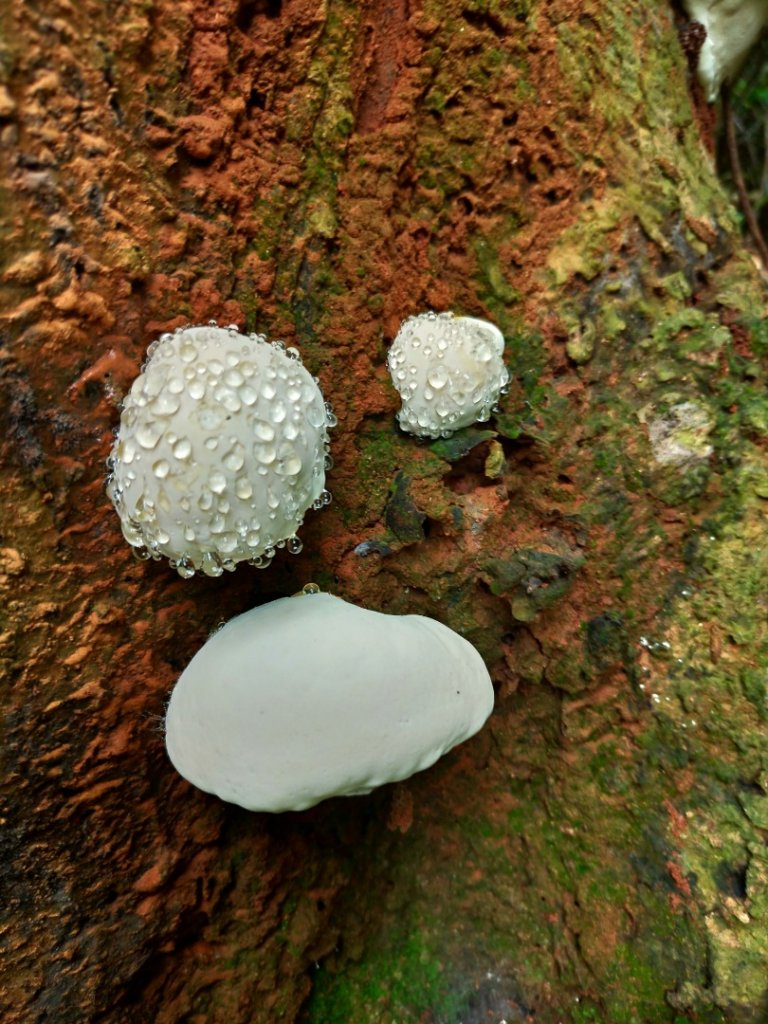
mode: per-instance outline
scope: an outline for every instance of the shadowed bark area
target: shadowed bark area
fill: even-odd
[[[619,5],[598,0],[257,0],[253,2],[9,0],[0,16],[1,273],[0,694],[2,698],[0,1010],[8,1024],[154,1021],[160,1024],[459,1024],[495,1021],[758,1024],[768,1016],[766,501],[768,497],[765,289],[718,183],[690,99],[691,85],[670,12],[655,0]],[[312,582],[372,609],[433,615],[477,644],[497,682],[497,709],[485,730],[424,774],[366,797],[333,800],[301,814],[253,815],[191,789],[166,762],[162,737],[163,708],[176,676],[219,621]],[[182,581],[164,564],[134,561],[104,492],[104,468],[125,391],[159,332],[212,318],[297,344],[340,419],[332,438],[331,507],[306,519],[300,556],[279,555],[269,570]],[[403,317],[430,307],[490,318],[505,332],[512,387],[492,421],[431,445],[400,434],[383,356]]]

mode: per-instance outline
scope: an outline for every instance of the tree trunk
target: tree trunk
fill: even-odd
[[[410,1024],[765,1021],[768,1014],[767,496],[764,287],[717,180],[690,100],[692,86],[669,9],[657,0],[618,4],[602,0],[176,0],[8,0],[2,15],[2,273],[0,583],[5,594],[2,632],[2,1020],[16,1022]],[[373,609],[429,614],[465,634],[482,652],[498,685],[496,711],[483,732],[428,771],[366,797],[332,800],[302,814],[255,815],[198,792],[176,775],[165,756],[161,719],[173,680],[219,621],[310,582]],[[160,331],[213,318],[295,343],[336,410],[330,509],[308,515],[301,556],[280,555],[269,569],[182,581],[164,564],[134,561],[104,492],[104,467],[123,394]],[[402,318],[429,308],[489,317],[505,332],[512,385],[492,423],[433,445],[400,434],[383,355]]]

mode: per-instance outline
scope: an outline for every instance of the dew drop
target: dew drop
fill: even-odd
[[[225,532],[217,539],[217,547],[219,551],[228,554],[233,552],[237,547],[238,542],[236,534],[232,532]]]
[[[141,424],[136,431],[136,439],[141,447],[148,450],[155,448],[162,434],[160,428],[152,421]]]
[[[235,488],[235,493],[239,499],[246,500],[253,495],[253,488],[250,480],[246,477],[241,477],[236,481]]]
[[[223,568],[220,560],[214,552],[207,551],[203,555],[201,561],[201,569],[207,576],[216,577],[223,575]]]
[[[429,372],[427,376],[427,381],[431,388],[438,390],[444,388],[448,381],[448,376],[443,367],[437,367]]]
[[[230,391],[225,391],[221,396],[217,396],[226,410],[231,413],[236,413],[240,411],[241,407],[241,402],[237,395]]]
[[[181,403],[177,395],[173,394],[168,391],[163,391],[155,398],[150,407],[155,414],[162,416],[171,416],[178,411]]]
[[[275,431],[271,424],[261,420],[256,422],[254,429],[254,434],[260,441],[269,442],[275,439]]]
[[[226,489],[227,478],[220,470],[214,470],[209,474],[208,483],[211,491],[216,494],[223,494]]]
[[[224,467],[233,472],[236,472],[241,469],[244,463],[243,455],[238,450],[234,450],[227,453],[222,460]]]
[[[327,424],[327,414],[325,409],[320,407],[316,404],[310,404],[306,411],[306,417],[307,421],[312,427],[317,429]]]
[[[295,453],[291,453],[279,460],[276,466],[276,471],[279,475],[289,477],[294,477],[300,473],[302,465],[300,457]]]
[[[174,455],[177,459],[184,460],[190,456],[192,449],[190,441],[186,438],[180,438],[174,445],[172,450]]]
[[[184,579],[189,579],[195,575],[195,568],[188,557],[184,557],[176,561],[175,568],[179,576]]]
[[[287,414],[287,410],[285,404],[282,400],[278,399],[273,405],[271,409],[271,417],[274,423],[279,424],[285,420]]]
[[[275,462],[276,455],[276,450],[273,444],[266,443],[264,444],[254,445],[254,453],[257,460],[264,466],[268,466]]]
[[[170,463],[165,459],[159,459],[153,463],[152,470],[155,476],[159,479],[165,479],[168,475],[170,471]]]
[[[130,465],[133,461],[136,455],[136,447],[131,439],[126,439],[123,441],[121,440],[118,444],[115,452],[117,459],[126,465]]]

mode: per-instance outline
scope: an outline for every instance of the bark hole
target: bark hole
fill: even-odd
[[[279,18],[282,12],[282,0],[245,0],[239,6],[235,20],[238,29],[245,33],[249,31],[255,19],[260,16],[272,19]]]

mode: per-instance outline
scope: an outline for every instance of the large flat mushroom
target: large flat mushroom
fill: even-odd
[[[482,657],[468,641],[435,620],[416,615],[396,616],[363,609],[325,593],[276,600],[240,615],[216,632],[190,662],[172,692],[166,716],[166,742],[170,759],[181,775],[200,789],[253,811],[302,810],[332,796],[365,794],[381,784],[401,780],[433,764],[441,755],[479,730],[493,710],[493,688]]]

